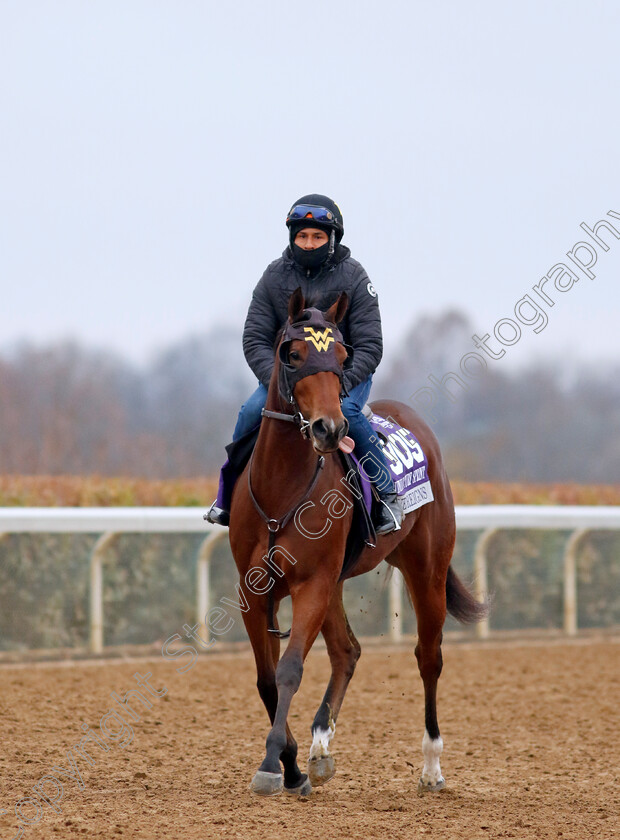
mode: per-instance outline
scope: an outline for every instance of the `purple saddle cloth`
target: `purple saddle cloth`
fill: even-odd
[[[369,421],[377,436],[395,485],[396,491],[400,497],[406,514],[434,500],[428,473],[428,460],[414,434],[391,419],[386,419],[373,413]]]

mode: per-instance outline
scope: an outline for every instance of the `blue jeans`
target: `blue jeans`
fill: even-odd
[[[343,400],[341,409],[349,424],[349,433],[355,444],[354,453],[360,462],[367,477],[381,492],[395,492],[394,483],[378,440],[368,420],[362,413],[362,409],[368,399],[372,383],[372,375],[349,391],[349,396]],[[241,408],[233,434],[234,442],[260,423],[262,409],[267,399],[267,388],[260,382],[258,387]]]
[[[261,412],[265,405],[268,391],[266,387],[260,382],[257,388],[241,407],[233,434],[233,441],[237,440],[250,431],[261,422]]]

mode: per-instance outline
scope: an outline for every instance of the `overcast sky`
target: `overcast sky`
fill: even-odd
[[[345,242],[368,271],[379,293],[388,356],[400,351],[399,341],[417,316],[454,307],[467,311],[481,336],[503,318],[515,319],[514,306],[585,235],[579,223],[594,224],[611,210],[620,214],[619,60],[620,4],[616,2],[394,2],[252,2],[0,0],[0,283],[0,350],[23,338],[39,344],[71,337],[142,363],[168,343],[224,323],[241,329],[253,287],[266,267],[286,246],[285,212],[298,196],[314,191],[332,195],[345,215]],[[620,358],[620,241],[607,234],[610,251],[599,249],[594,281],[583,275],[568,292],[553,291],[547,326],[537,334],[522,324],[523,338],[507,350],[506,364],[561,355],[572,365],[581,359]]]

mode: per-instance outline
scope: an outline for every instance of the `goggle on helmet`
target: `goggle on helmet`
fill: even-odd
[[[292,207],[287,215],[286,224],[289,230],[292,224],[298,224],[306,219],[315,222],[324,227],[335,232],[337,241],[343,236],[344,228],[341,219],[331,210],[325,207],[309,204],[297,204]]]

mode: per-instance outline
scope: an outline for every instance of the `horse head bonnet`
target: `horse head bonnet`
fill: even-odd
[[[342,334],[334,323],[327,321],[323,313],[317,308],[307,308],[300,319],[294,322],[286,322],[279,349],[280,372],[279,385],[282,396],[290,403],[294,403],[293,392],[296,383],[305,377],[324,371],[333,372],[340,378],[343,393],[347,394],[343,381],[343,371],[352,367],[353,357],[353,347],[344,343]],[[298,368],[289,363],[288,355],[293,340],[306,341],[308,355],[303,365]],[[338,361],[335,351],[337,342],[344,346],[349,355],[342,366]]]

